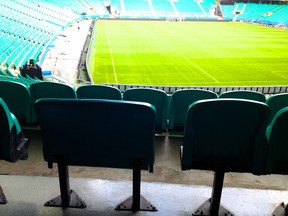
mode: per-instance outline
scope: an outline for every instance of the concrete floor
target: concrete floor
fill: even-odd
[[[8,200],[8,204],[0,206],[0,215],[11,216],[31,216],[36,215],[50,216],[67,215],[78,216],[107,215],[127,215],[180,216],[186,216],[191,215],[205,201],[211,196],[211,188],[207,186],[202,186],[160,183],[154,183],[142,182],[142,195],[158,208],[158,212],[120,212],[114,210],[115,206],[131,195],[131,181],[91,179],[83,178],[70,178],[71,188],[76,191],[81,198],[86,202],[87,206],[85,209],[64,209],[57,207],[44,207],[43,203],[59,194],[58,179],[54,177],[12,176],[1,176],[1,184]],[[226,187],[223,191],[222,201],[222,205],[231,211],[234,215],[261,216],[270,215],[279,203],[288,198],[288,191],[267,190],[235,188]]]
[[[23,130],[26,137],[30,138],[29,159],[15,163],[0,161],[0,183],[8,200],[8,204],[0,206],[0,215],[10,216],[23,215],[118,215],[191,215],[206,200],[211,197],[211,187],[213,179],[213,172],[197,170],[180,171],[179,148],[183,139],[179,137],[156,136],[156,159],[154,169],[154,173],[142,172],[142,195],[158,208],[158,212],[118,212],[114,211],[115,206],[132,194],[132,186],[131,182],[132,174],[131,170],[87,167],[69,167],[71,189],[75,190],[87,205],[87,209],[67,209],[48,207],[44,207],[45,202],[60,194],[59,189],[57,166],[52,169],[48,169],[47,164],[43,159],[41,134],[39,130],[29,129]],[[288,202],[288,176],[279,175],[256,176],[246,173],[226,173],[221,203],[235,215],[260,215],[270,215],[281,202]]]

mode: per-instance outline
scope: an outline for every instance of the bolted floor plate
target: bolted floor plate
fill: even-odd
[[[132,196],[130,197],[116,207],[115,210],[122,211],[157,211],[157,208],[153,205],[145,198],[142,196],[140,196],[140,209],[133,209],[133,201]]]
[[[78,208],[86,208],[86,205],[84,201],[79,197],[75,191],[71,190],[70,193],[70,201],[68,206],[65,207]],[[45,206],[54,207],[62,207],[61,195],[59,196],[58,196],[49,201],[48,201],[44,204]]]

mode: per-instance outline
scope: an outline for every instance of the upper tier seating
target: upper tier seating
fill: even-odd
[[[137,211],[139,210],[152,211],[158,210],[148,202],[145,198],[140,195],[141,173],[141,169],[152,170],[155,158],[155,147],[154,140],[156,115],[154,107],[146,103],[105,100],[47,99],[41,99],[36,102],[35,106],[42,132],[43,142],[43,150],[44,160],[48,162],[48,166],[51,168],[54,162],[58,164],[58,168],[61,194],[61,198],[46,203],[46,205],[53,206],[72,207],[85,208],[86,204],[77,195],[74,191],[70,190],[68,171],[68,165],[104,167],[133,169],[133,195],[121,204],[116,207],[116,210],[130,210]],[[77,197],[76,204],[74,198]]]
[[[123,0],[125,3],[125,7],[126,11],[135,12],[151,12],[151,8],[149,6],[148,1],[138,0]]]
[[[174,3],[176,7],[178,12],[183,13],[196,13],[203,14],[203,12],[199,6],[196,1],[186,0],[178,0],[180,1],[175,1]]]
[[[204,100],[193,103],[189,108],[186,120],[184,132],[183,145],[181,148],[181,166],[182,170],[196,169],[205,170],[210,170],[215,172],[214,177],[213,189],[211,201],[206,201],[196,212],[203,212],[203,215],[223,215],[228,212],[220,205],[225,172],[246,172],[256,174],[263,172],[265,153],[265,133],[270,112],[269,107],[263,103],[250,100],[234,99],[211,99],[209,100]]]
[[[272,10],[278,5],[271,4],[253,3],[247,3],[243,14],[239,14],[237,20],[254,20],[259,18],[263,16],[263,14]]]
[[[162,12],[171,13],[175,13],[175,11],[173,7],[172,6],[170,1],[156,0],[152,0],[153,7],[155,12]]]

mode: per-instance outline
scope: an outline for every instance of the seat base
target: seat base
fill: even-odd
[[[145,198],[142,196],[140,196],[140,205],[139,209],[134,207],[133,206],[133,198],[132,196],[130,197],[118,205],[117,206],[115,209],[115,210],[122,211],[153,211],[157,211],[157,208],[153,205]]]
[[[211,198],[209,199],[202,204],[192,215],[195,216],[209,216],[210,214],[210,208],[211,202]],[[222,216],[233,216],[233,214],[223,207],[221,205],[219,208],[219,214],[217,215]]]
[[[1,186],[0,187],[0,204],[6,204],[7,202],[7,200]]]
[[[273,211],[272,216],[288,216],[288,206],[284,204],[284,202],[281,203],[281,204],[277,206],[275,210]]]
[[[81,208],[86,208],[86,205],[84,201],[79,197],[75,191],[71,190],[70,191],[70,200],[68,206],[63,206],[62,204],[61,195],[58,196],[54,198],[49,201],[48,201],[43,205],[50,207],[64,207]]]

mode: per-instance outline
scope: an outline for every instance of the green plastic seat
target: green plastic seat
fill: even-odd
[[[2,98],[0,98],[0,160],[3,160],[11,162],[15,162],[20,159],[27,159],[28,155],[27,149],[29,142],[27,138],[25,138],[16,117],[11,113],[8,107]],[[0,185],[0,204],[6,204],[7,200]]]
[[[9,109],[16,117],[20,123],[32,123],[32,106],[31,95],[29,89],[23,84],[17,82],[7,81],[0,81],[0,96],[5,102]]]
[[[266,98],[264,94],[260,92],[255,91],[241,90],[235,90],[233,91],[228,91],[224,92],[219,95],[219,98],[233,98],[244,99],[253,100],[261,102],[266,102]]]
[[[134,102],[110,100],[84,99],[41,99],[36,102],[35,106],[39,120],[43,139],[43,150],[44,160],[48,162],[50,168],[54,162],[58,164],[61,193],[61,200],[57,199],[46,203],[46,205],[53,205],[65,207],[85,207],[82,201],[74,205],[72,200],[76,195],[70,196],[70,187],[68,183],[68,165],[118,168],[133,169],[133,197],[115,208],[120,211],[123,206],[134,211],[143,210],[156,210],[156,208],[147,207],[149,202],[144,197],[140,196],[140,169],[152,171],[155,158],[155,146],[154,142],[156,115],[154,107],[147,103]],[[140,201],[147,204],[143,206]]]
[[[196,169],[205,170],[211,170],[215,172],[211,203],[208,199],[199,209],[199,212],[203,211],[205,215],[222,215],[227,211],[222,207],[220,207],[220,202],[222,191],[225,172],[246,172],[256,174],[263,172],[265,151],[265,133],[270,112],[269,107],[263,103],[250,100],[236,99],[212,99],[198,101],[192,104],[189,108],[186,119],[184,132],[183,145],[181,148],[181,166],[182,170]]]
[[[271,111],[271,114],[269,122],[270,124],[272,120],[278,111],[279,111],[283,108],[288,107],[288,93],[280,93],[271,96],[267,99],[266,103],[269,107]]]
[[[272,119],[271,123],[267,129],[266,133],[268,144],[267,158],[266,169],[265,168],[266,174],[273,174],[288,175],[288,132],[287,134],[288,128],[288,107],[285,107],[277,112],[273,119]],[[288,215],[288,206],[284,204],[284,200],[281,205],[280,203],[271,215]]]
[[[171,98],[170,106],[169,119],[169,126],[168,124],[169,133],[175,133],[179,132],[179,133],[183,134],[186,115],[189,107],[193,102],[204,99],[213,99],[218,97],[216,93],[210,91],[197,89],[184,89],[182,90],[178,90],[172,93]]]
[[[111,86],[93,85],[85,85],[78,87],[76,92],[77,94],[77,98],[82,99],[104,99],[117,100],[121,100],[122,98],[121,91],[117,88]]]
[[[68,85],[60,83],[52,82],[44,82],[46,81],[42,82],[32,83],[29,88],[31,95],[32,101],[32,105],[39,99],[44,98],[71,98],[75,99],[76,97],[76,93],[75,89]],[[33,122],[37,122],[37,118],[34,107],[33,105],[32,108],[32,118]]]
[[[157,132],[161,132],[166,131],[167,127],[168,106],[168,100],[167,93],[164,91],[158,89],[146,88],[132,88],[124,91],[123,96],[123,100],[129,101],[133,101],[146,102],[152,104],[156,109],[156,114],[157,118],[156,125],[156,130]]]

